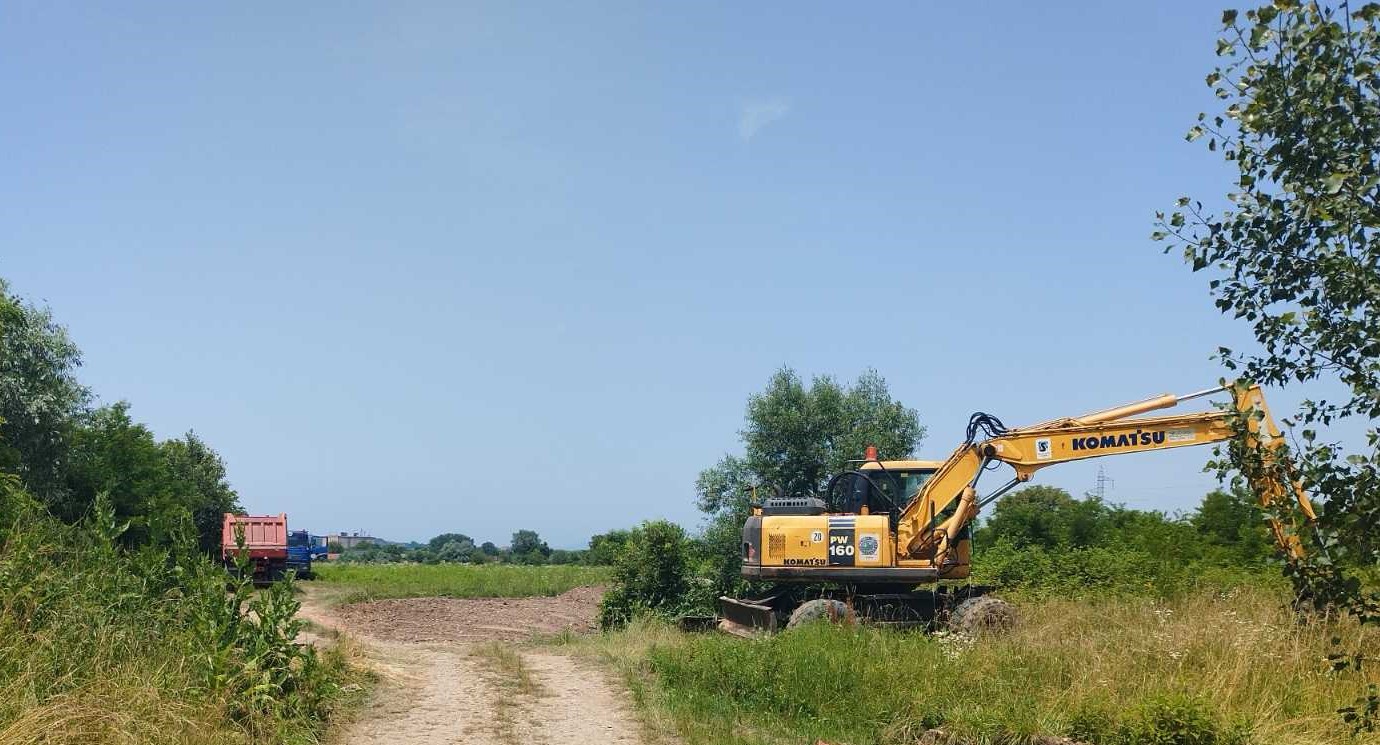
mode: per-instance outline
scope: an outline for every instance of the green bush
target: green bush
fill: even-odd
[[[623,625],[639,614],[651,614],[669,617],[681,612],[686,606],[687,592],[691,585],[689,574],[691,546],[682,527],[667,521],[649,521],[633,530],[618,554],[614,570],[614,582],[603,598],[600,609],[600,625],[606,628]]]
[[[1205,496],[1201,508],[1187,519],[1111,505],[1094,498],[1076,499],[1060,488],[1036,485],[1016,492],[997,503],[993,516],[975,534],[974,576],[977,581],[995,584],[1028,597],[1088,597],[1097,595],[1171,597],[1200,588],[1217,589],[1239,584],[1278,584],[1280,572],[1268,562],[1266,533],[1248,493],[1215,491]]]
[[[1200,589],[1225,589],[1243,584],[1278,586],[1282,581],[1279,571],[1265,562],[1239,563],[1201,559],[1189,560],[1174,554],[1157,556],[1140,549],[1103,546],[1076,548],[1017,547],[1004,540],[995,545],[982,548],[974,556],[974,579],[978,582],[994,584],[1008,591],[1030,598],[1051,597],[1085,598],[1099,595],[1172,597]]]

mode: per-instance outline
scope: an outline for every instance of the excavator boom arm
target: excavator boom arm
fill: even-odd
[[[919,559],[943,564],[960,531],[974,520],[981,506],[1016,484],[1029,480],[1037,470],[1051,465],[1088,458],[1218,443],[1233,437],[1232,413],[1221,411],[1149,417],[1135,416],[1223,389],[1219,388],[1179,397],[1168,394],[1137,403],[1087,415],[1006,431],[981,442],[968,442],[958,448],[904,508],[897,524],[897,547],[899,559]],[[1248,427],[1252,443],[1263,444],[1267,453],[1274,453],[1283,442],[1277,425],[1270,417],[1259,386],[1239,386],[1233,389],[1237,411],[1249,413]],[[1294,482],[1287,487],[1280,483],[1251,484],[1263,505],[1292,496],[1311,521],[1314,509],[1299,484]],[[997,493],[981,500],[977,493],[977,480],[992,463],[1005,463],[1013,468],[1016,476]],[[1298,541],[1272,518],[1271,528],[1280,547],[1295,557],[1302,555]]]

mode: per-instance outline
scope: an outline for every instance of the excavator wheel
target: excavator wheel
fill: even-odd
[[[839,624],[850,625],[854,623],[855,617],[854,611],[848,604],[836,599],[815,599],[804,602],[791,613],[787,626],[788,629],[823,620]]]
[[[970,636],[1004,632],[1014,627],[1017,619],[1014,607],[1005,601],[990,594],[966,599],[957,605],[950,615],[948,624],[951,632]]]

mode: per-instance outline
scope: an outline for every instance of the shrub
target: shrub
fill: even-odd
[[[646,613],[664,616],[674,615],[684,609],[686,592],[689,587],[688,573],[690,545],[681,526],[663,520],[646,522],[632,532],[618,556],[614,571],[614,582],[603,598],[600,609],[600,624],[606,628],[623,625],[636,616]]]
[[[1060,597],[1083,598],[1101,595],[1124,596],[1173,597],[1198,589],[1223,589],[1244,583],[1255,585],[1278,585],[1281,581],[1278,571],[1266,563],[1240,564],[1229,561],[1221,563],[1205,559],[1190,560],[1178,555],[1155,555],[1137,548],[1102,546],[1074,548],[1017,547],[1005,541],[978,550],[974,559],[974,579],[980,582],[994,584],[1027,597]]]

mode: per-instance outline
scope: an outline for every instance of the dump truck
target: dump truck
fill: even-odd
[[[222,547],[222,557],[225,564],[232,572],[239,572],[237,558],[247,557],[255,584],[265,584],[281,579],[286,573],[289,555],[287,521],[286,514],[270,515],[240,515],[226,512],[223,516]]]

